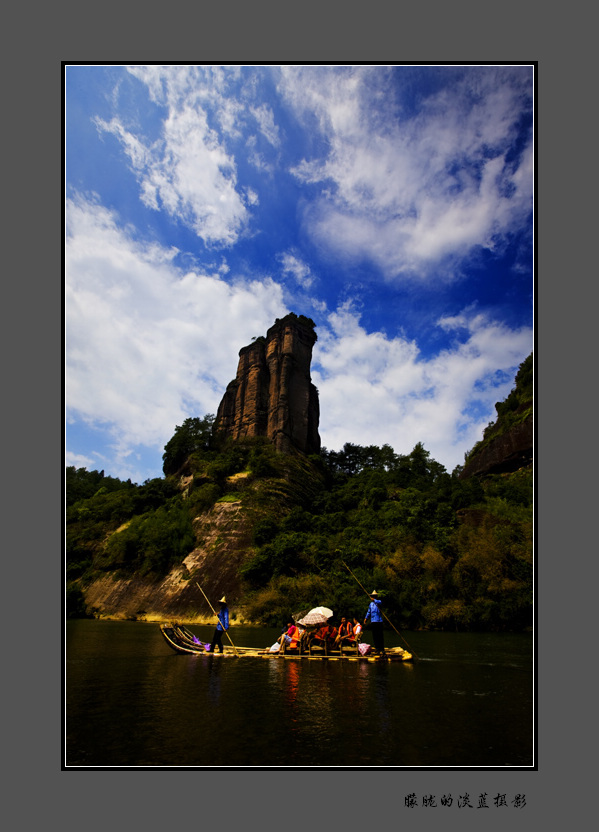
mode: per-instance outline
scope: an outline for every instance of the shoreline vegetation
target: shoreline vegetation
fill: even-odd
[[[158,613],[152,613],[137,617],[133,616],[129,616],[123,613],[99,613],[93,616],[94,620],[127,622],[128,621],[140,623],[160,624],[167,620],[172,620],[167,616],[163,616]],[[199,615],[195,617],[184,614],[171,619],[183,624],[193,626],[214,626],[217,619],[213,616]],[[261,623],[248,621],[244,619],[235,619],[231,616],[231,628],[238,626],[260,629],[264,627]]]
[[[88,620],[140,623],[153,625],[163,624],[167,621],[175,621],[180,624],[188,626],[205,627],[213,627],[217,621],[214,616],[210,617],[202,615],[196,617],[183,615],[174,617],[164,616],[157,614],[151,614],[138,617],[128,616],[119,613],[111,614],[99,613]],[[243,618],[235,619],[232,614],[230,621],[230,632],[233,636],[236,627],[259,630],[274,628],[261,622],[250,621]],[[511,630],[506,628],[500,632],[507,633],[512,633],[532,634],[534,630],[533,625]],[[455,633],[456,631],[438,629],[427,627],[412,628],[407,632],[450,632]],[[370,636],[370,630],[366,627],[364,634],[364,640],[368,643]],[[384,625],[385,633],[390,634],[394,633],[394,628]],[[334,619],[340,617],[335,613]]]

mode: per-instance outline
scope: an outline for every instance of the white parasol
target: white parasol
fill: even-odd
[[[329,618],[333,617],[333,611],[325,607],[320,606],[312,609],[296,622],[304,626],[313,626],[326,624]]]
[[[334,613],[331,609],[323,606],[319,606],[312,609],[311,608],[310,613],[319,613],[326,617],[327,619],[332,617]]]

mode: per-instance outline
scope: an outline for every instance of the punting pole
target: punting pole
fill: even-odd
[[[417,659],[419,658],[407,642],[401,633],[397,629],[389,619],[382,609],[381,611],[384,617],[390,625],[395,631],[402,639],[411,652]],[[341,561],[345,567],[362,589],[366,595],[370,598],[370,595],[351,570],[344,561]]]
[[[204,597],[209,605],[213,613],[218,619],[218,615],[214,609],[208,598],[204,592],[202,588],[196,580],[196,584],[202,593]],[[236,656],[239,656],[237,649],[233,643],[227,629],[222,628],[227,636],[235,652]]]

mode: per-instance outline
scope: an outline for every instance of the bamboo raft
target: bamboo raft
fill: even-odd
[[[198,655],[227,658],[232,657],[246,657],[272,659],[305,660],[334,660],[369,662],[398,661],[404,662],[412,660],[413,655],[400,647],[394,647],[386,649],[383,655],[370,654],[361,655],[355,645],[343,646],[339,649],[329,649],[325,647],[311,646],[307,651],[303,651],[299,648],[290,648],[282,646],[280,652],[270,652],[269,648],[242,647],[223,644],[223,653],[209,653],[206,649],[206,644],[201,641],[182,625],[176,623],[160,624],[161,632],[169,647],[179,654]]]

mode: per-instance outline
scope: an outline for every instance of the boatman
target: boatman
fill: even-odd
[[[364,620],[365,625],[370,621],[371,628],[373,636],[375,652],[380,655],[385,655],[384,645],[383,618],[381,607],[382,603],[377,592],[373,591],[370,595],[371,600]]]
[[[219,601],[220,609],[217,615],[218,621],[208,652],[214,652],[217,645],[220,653],[223,654],[222,636],[224,631],[228,630],[229,626],[229,613],[225,595]]]

